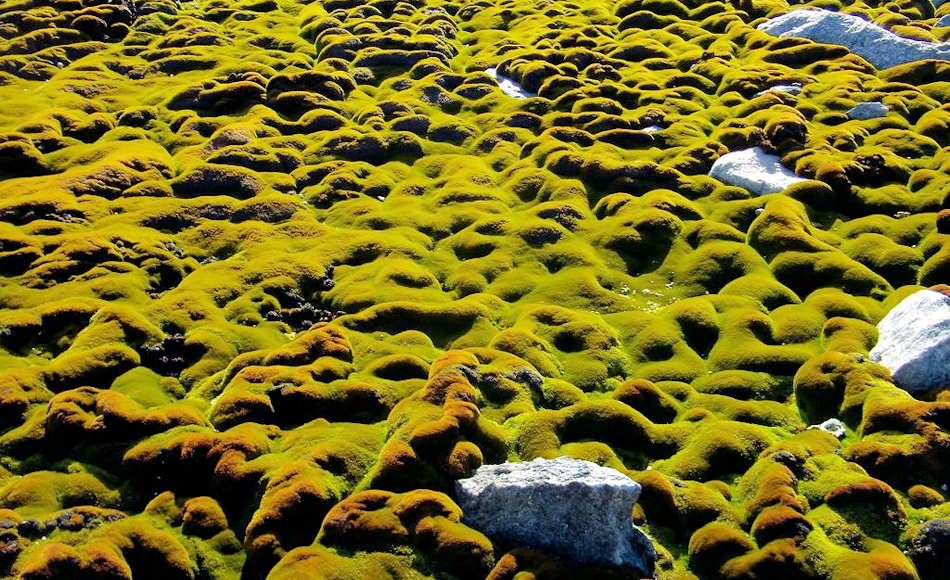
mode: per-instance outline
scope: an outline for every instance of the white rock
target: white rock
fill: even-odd
[[[514,80],[506,76],[499,73],[495,67],[487,68],[485,72],[495,79],[503,93],[515,99],[526,99],[535,96],[535,95],[525,90]]]
[[[887,116],[886,115],[890,108],[880,102],[875,101],[873,102],[864,102],[856,105],[847,112],[848,118],[859,120],[865,120]]]
[[[802,90],[802,85],[793,83],[794,84],[781,84],[775,85],[765,90],[757,92],[754,97],[758,97],[764,95],[770,92],[779,92],[788,93],[794,95],[800,94]]]
[[[879,341],[870,353],[870,359],[888,368],[897,384],[909,391],[933,390],[950,386],[950,297],[933,290],[922,290],[905,298],[878,323]]]
[[[839,439],[843,439],[846,434],[846,427],[839,419],[833,418],[825,421],[818,425],[809,426],[807,429],[818,429],[826,432],[834,436]]]
[[[458,505],[462,508],[464,521],[504,546],[527,547],[549,551],[577,563],[606,563],[632,567],[639,575],[652,577],[655,555],[652,541],[632,523],[632,510],[641,492],[641,486],[619,471],[581,460],[561,457],[553,460],[538,459],[528,462],[481,466],[471,478],[456,481]]]
[[[767,153],[759,147],[754,147],[748,149],[735,151],[722,156],[712,165],[709,176],[728,184],[742,187],[758,195],[780,192],[795,183],[806,180],[797,176],[782,165],[778,156]]]
[[[641,130],[647,133],[653,133],[664,130],[665,128],[661,126],[657,125],[648,125],[650,126],[643,127]]]
[[[842,45],[880,69],[924,59],[950,59],[950,43],[935,43],[905,38],[860,17],[826,10],[798,9],[761,23],[757,28],[775,36],[805,38],[821,43]]]

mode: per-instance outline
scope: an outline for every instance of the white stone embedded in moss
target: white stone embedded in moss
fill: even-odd
[[[778,156],[765,152],[760,146],[732,152],[722,156],[713,164],[709,174],[712,177],[730,185],[738,186],[758,195],[762,195],[780,192],[793,184],[806,180],[797,176],[782,165]]]
[[[800,94],[803,88],[801,84],[795,83],[789,84],[778,84],[768,88],[755,94],[756,97],[762,96],[770,92],[778,92],[796,95]]]
[[[848,118],[859,120],[866,120],[876,118],[885,117],[890,108],[880,102],[876,101],[859,103],[847,112]]]
[[[846,435],[847,431],[843,422],[836,418],[831,418],[817,425],[812,425],[807,428],[808,430],[815,429],[824,431],[834,436],[838,439],[843,439]]]
[[[882,69],[925,59],[950,59],[950,43],[935,43],[905,38],[858,16],[819,9],[797,9],[790,12],[770,19],[759,25],[758,29],[778,37],[802,37],[821,43],[844,46],[876,67]]]
[[[523,89],[519,83],[508,77],[499,73],[495,67],[490,67],[485,72],[495,79],[503,93],[515,99],[526,99],[535,96],[535,95]]]
[[[950,297],[940,292],[928,289],[919,291],[905,298],[878,323],[879,341],[870,352],[870,359],[888,368],[897,384],[908,391],[923,391],[950,387]]]
[[[642,576],[652,576],[655,558],[652,541],[632,523],[632,511],[641,491],[640,485],[618,471],[583,460],[561,457],[553,460],[539,459],[528,462],[481,466],[472,477],[455,482],[458,502],[464,513],[464,521],[504,546],[527,547],[549,551],[575,563],[605,563],[631,567]]]

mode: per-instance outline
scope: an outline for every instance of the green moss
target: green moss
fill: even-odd
[[[755,545],[741,530],[723,523],[712,522],[696,531],[690,538],[689,546],[690,564],[697,571],[704,571],[715,575],[725,562],[754,549]]]
[[[329,513],[321,528],[318,540],[321,545],[342,548],[374,548],[380,552],[393,551],[395,546],[407,545],[415,547],[435,563],[453,568],[456,575],[464,577],[474,577],[490,568],[494,558],[493,547],[486,537],[460,523],[461,512],[449,498],[443,494],[425,489],[398,495],[385,492],[369,491],[358,493],[345,502],[338,505]]]
[[[775,400],[785,400],[790,393],[790,382],[768,374],[739,370],[726,370],[697,378],[691,385],[698,391],[704,393],[723,395],[736,399],[745,400],[770,399]]]
[[[751,465],[758,454],[776,440],[777,433],[766,427],[731,421],[702,420],[684,444],[682,449],[668,459],[655,463],[656,468],[673,476],[688,479],[706,480],[741,473]]]
[[[91,473],[80,471],[73,473],[42,472],[38,471],[15,479],[4,485],[0,492],[0,501],[4,508],[16,510],[26,516],[44,515],[59,509],[81,505],[98,505],[104,507],[114,507],[118,505],[119,494]]]
[[[783,3],[658,0],[483,4],[260,1],[135,2],[134,10],[99,0],[15,1],[0,8],[0,460],[4,527],[0,564],[10,576],[423,578],[610,577],[610,570],[576,569],[516,546],[505,555],[463,525],[445,492],[483,463],[569,454],[626,471],[645,485],[636,518],[657,542],[660,578],[914,578],[914,569],[896,548],[912,522],[949,515],[936,489],[948,479],[943,393],[907,395],[867,356],[877,339],[876,324],[902,297],[947,279],[947,66],[931,59],[879,71],[840,47],[769,36],[755,26],[789,10]],[[707,176],[713,161],[729,151],[758,144],[806,181],[761,198]],[[821,0],[808,6],[856,12],[908,38],[941,40],[934,12],[910,1],[868,7]],[[326,545],[317,538],[323,517],[345,511],[360,521]],[[866,101],[882,101],[890,110],[882,119],[851,120],[845,112]],[[485,70],[492,68],[538,96],[512,99]],[[844,440],[806,427],[831,417],[847,423]],[[25,520],[63,519],[42,541]],[[411,515],[421,505],[439,505],[439,515]],[[801,83],[796,95],[772,87]],[[381,506],[364,504],[385,489]]]

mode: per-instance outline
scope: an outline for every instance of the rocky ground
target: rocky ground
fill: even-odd
[[[950,397],[939,379],[910,392],[870,356],[882,318],[909,295],[950,280],[950,60],[946,61],[950,7],[925,0],[787,3],[783,0],[473,0],[234,0],[1,0],[0,5],[0,575],[28,579],[516,579],[632,577],[629,570],[585,564],[497,542],[466,522],[453,485],[482,465],[571,455],[622,471],[643,486],[633,521],[654,540],[659,579],[938,580],[950,569]],[[783,14],[817,7],[862,19],[840,46],[806,40]],[[863,53],[867,38],[891,33],[916,57],[892,67],[896,48]]]

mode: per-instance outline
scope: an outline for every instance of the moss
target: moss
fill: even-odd
[[[414,482],[425,480],[432,489],[448,489],[451,480],[481,464],[483,460],[496,461],[505,455],[504,435],[495,424],[482,417],[478,405],[472,402],[478,395],[469,378],[481,379],[477,370],[478,359],[470,353],[462,351],[451,351],[431,365],[428,381],[422,388],[395,407],[388,419],[392,435],[383,450],[371,476],[373,487],[398,490],[411,489]],[[498,381],[495,374],[495,379],[484,379],[486,389],[490,381]]]
[[[907,494],[910,504],[915,508],[930,507],[944,503],[945,499],[943,495],[935,489],[919,484],[913,486],[907,490]]]
[[[783,506],[773,506],[762,511],[756,518],[752,525],[752,533],[759,545],[765,545],[774,540],[782,538],[804,539],[814,526],[805,516],[791,508]]]
[[[321,546],[297,548],[288,554],[273,570],[269,576],[276,579],[285,578],[328,579],[354,579],[366,574],[383,579],[399,579],[411,577],[412,569],[404,560],[395,555],[383,554],[359,554],[354,557],[341,556],[332,550]]]
[[[210,537],[228,529],[228,523],[225,515],[220,506],[212,497],[199,497],[187,500],[183,505],[182,520],[182,533],[189,535],[195,535],[201,537]]]
[[[700,246],[680,267],[676,282],[687,286],[692,294],[716,293],[729,282],[747,274],[763,271],[767,266],[764,260],[747,246],[729,241],[716,241]]]
[[[334,507],[327,516],[318,537],[320,544],[328,546],[374,548],[378,551],[390,551],[393,545],[410,545],[423,552],[437,564],[451,567],[455,575],[462,577],[476,577],[489,569],[494,560],[492,544],[484,536],[460,523],[461,512],[449,498],[443,494],[426,490],[419,490],[402,494],[374,491],[360,492]]]
[[[563,564],[540,553],[528,550],[520,549],[510,551],[499,558],[497,563],[488,576],[492,580],[507,580],[515,578],[519,575],[529,574],[538,579],[567,577],[570,572]]]
[[[160,406],[174,401],[185,395],[180,383],[169,377],[165,379],[149,369],[142,367],[138,367],[116,378],[109,390],[125,395],[147,408]]]
[[[717,522],[712,522],[695,531],[689,540],[689,554],[691,567],[696,570],[715,575],[726,561],[744,554],[754,549],[755,545],[749,537],[740,530],[732,526]]]
[[[737,422],[711,420],[702,422],[681,450],[669,459],[657,464],[657,468],[679,477],[702,480],[716,478],[721,476],[740,473],[753,463],[756,456],[772,442],[774,435],[765,427]]]
[[[677,401],[661,390],[653,383],[644,379],[636,379],[625,382],[612,393],[614,398],[628,405],[632,408],[642,413],[654,423],[667,423],[672,421],[678,413],[679,405]]]
[[[778,540],[750,553],[732,560],[727,563],[722,571],[722,575],[727,578],[739,578],[745,575],[752,574],[756,575],[765,574],[807,579],[820,577],[813,564],[808,561],[792,540]]]
[[[118,505],[119,494],[94,475],[88,472],[64,473],[37,471],[10,481],[0,488],[0,501],[5,508],[13,509],[26,516],[42,515],[63,508],[81,505],[98,505],[104,507],[114,507]]]
[[[739,370],[727,370],[701,377],[692,382],[692,386],[701,393],[719,394],[742,400],[757,399],[785,399],[789,393],[789,385],[787,381],[782,381],[771,375]]]
[[[833,252],[824,252],[809,254],[798,252],[788,252],[773,260],[772,267],[777,279],[791,288],[802,298],[821,286],[837,287],[851,294],[868,296],[883,297],[890,289],[890,285],[879,275],[862,265],[848,259],[843,255]]]
[[[68,446],[84,440],[105,443],[135,439],[181,425],[207,425],[198,407],[184,403],[171,403],[146,410],[141,404],[117,392],[98,390],[86,387],[69,391],[53,398],[46,411],[45,438],[51,452],[63,445]]]
[[[5,496],[0,564],[10,576],[419,578],[424,577],[611,577],[609,569],[578,569],[517,547],[504,556],[459,523],[443,493],[482,464],[568,454],[626,471],[645,485],[636,517],[658,543],[661,578],[913,578],[912,564],[897,552],[912,523],[947,515],[938,491],[947,478],[945,393],[905,394],[868,358],[880,319],[902,296],[947,279],[947,70],[932,59],[879,71],[837,46],[769,36],[754,26],[789,9],[777,2],[702,3],[674,0],[568,3],[446,4],[270,1],[58,1],[0,7],[0,393],[0,488]],[[758,197],[708,177],[709,167],[729,149],[762,145],[805,180],[780,194]],[[932,9],[907,2],[854,10],[910,39],[941,40]],[[337,546],[315,543],[324,516],[384,489],[390,507],[362,510],[360,533]],[[851,120],[845,112],[865,101],[882,101],[891,111],[882,119]],[[442,506],[422,524],[392,511],[402,502]],[[844,440],[805,427],[835,417],[848,426]],[[537,96],[521,100],[505,94],[489,67]],[[394,535],[371,550],[378,528]],[[801,84],[797,95],[775,87]]]
[[[91,534],[86,544],[77,549],[59,542],[50,542],[31,555],[20,572],[26,578],[42,578],[60,574],[82,574],[99,573],[103,570],[118,577],[145,576],[162,576],[170,578],[195,578],[195,566],[184,547],[169,533],[152,527],[148,521],[140,518],[111,523]]]

